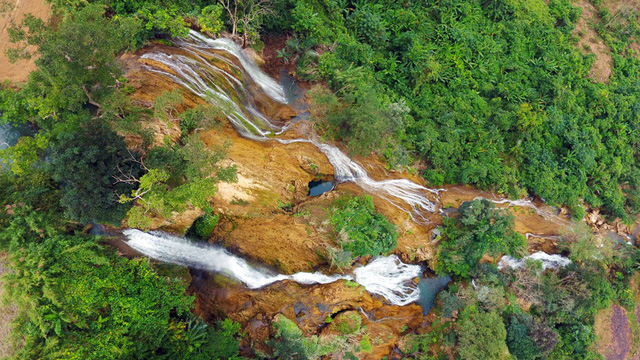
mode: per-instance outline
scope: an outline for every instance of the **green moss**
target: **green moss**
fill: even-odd
[[[363,352],[371,352],[372,348],[373,348],[369,337],[368,334],[364,334],[360,342],[360,350]]]
[[[348,280],[346,280],[345,283],[346,286],[350,288],[357,288],[361,285],[356,282]]]
[[[374,256],[391,252],[396,247],[398,234],[394,225],[386,219],[383,215],[376,212],[374,206],[372,196],[365,195],[360,197],[340,198],[335,203],[335,209],[330,219],[339,242],[344,250],[350,251],[353,256],[361,256],[370,255]]]
[[[352,311],[347,313],[343,313],[337,316],[334,320],[335,328],[341,333],[345,335],[354,333],[360,330],[362,320],[359,314]]]

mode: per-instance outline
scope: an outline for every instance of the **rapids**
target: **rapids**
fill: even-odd
[[[257,289],[281,280],[292,280],[302,284],[324,284],[333,282],[341,279],[352,280],[364,286],[370,293],[380,295],[392,304],[402,306],[418,300],[419,294],[417,284],[413,282],[413,278],[421,276],[421,267],[417,265],[411,265],[403,263],[394,255],[376,258],[364,266],[356,268],[351,275],[326,275],[319,272],[312,273],[302,272],[290,275],[276,274],[266,269],[250,265],[247,261],[232,254],[220,247],[211,245],[194,243],[185,238],[157,231],[147,233],[136,229],[127,229],[122,232],[127,238],[126,243],[132,248],[147,256],[160,261],[223,274],[238,280],[250,288]]]
[[[270,119],[260,112],[258,104],[268,102],[286,104],[287,98],[283,87],[261,70],[255,62],[234,42],[226,38],[211,39],[191,30],[187,37],[174,40],[175,47],[147,52],[141,56],[144,69],[165,76],[206,101],[220,107],[240,136],[257,141],[276,141],[284,145],[299,142],[311,143],[325,155],[333,167],[335,183],[353,182],[369,193],[379,196],[410,215],[413,220],[419,223],[428,223],[427,216],[437,210],[436,203],[444,189],[431,189],[406,179],[373,180],[361,165],[351,159],[336,146],[320,142],[315,134],[309,134],[308,138],[280,138],[289,125]],[[226,274],[240,281],[250,288],[259,288],[277,281],[290,279],[304,284],[328,283],[342,279],[354,280],[364,286],[369,292],[380,295],[394,305],[403,305],[419,300],[419,288],[411,279],[421,275],[420,266],[404,264],[396,256],[378,257],[367,265],[354,270],[352,275],[327,275],[320,273],[297,273],[292,275],[274,274],[265,269],[260,269],[218,247],[193,244],[185,239],[158,232],[150,233],[130,229],[125,231],[130,246],[144,254],[158,260]],[[488,199],[498,204],[532,208],[545,219],[560,224],[566,222],[549,209],[536,207],[529,199],[520,200],[495,199]],[[532,258],[542,260],[545,267],[565,266],[566,260],[556,255],[534,254]],[[504,266],[520,267],[524,262],[504,256],[500,264]]]
[[[253,60],[247,57],[239,46],[227,38],[209,39],[193,30],[186,38],[176,40],[175,44],[179,46],[179,53],[167,54],[160,52],[145,53],[141,58],[149,60],[144,69],[166,76],[195,94],[222,108],[229,120],[240,135],[257,141],[277,141],[283,144],[306,142],[314,144],[328,159],[334,168],[336,182],[354,182],[366,191],[382,197],[389,201],[395,206],[406,211],[417,221],[426,221],[425,212],[433,212],[437,209],[435,203],[426,197],[426,193],[437,197],[439,190],[430,189],[405,179],[396,179],[377,181],[371,178],[363,167],[352,160],[337,147],[317,141],[313,135],[308,139],[282,139],[275,136],[285,132],[287,127],[270,120],[258,110],[254,100],[262,95],[251,86],[254,82],[273,101],[286,103],[285,91],[277,82],[262,71]]]
[[[551,269],[558,269],[569,265],[572,261],[569,259],[560,255],[555,254],[551,255],[544,252],[540,251],[525,257],[521,259],[517,259],[510,256],[503,256],[498,263],[498,268],[503,269],[507,267],[514,269],[522,268],[526,263],[527,259],[536,260],[542,262],[542,270]]]

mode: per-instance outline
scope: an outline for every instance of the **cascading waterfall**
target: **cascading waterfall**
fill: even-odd
[[[510,207],[511,206],[527,207],[535,210],[537,214],[544,218],[544,219],[555,223],[561,225],[566,225],[570,224],[570,221],[563,219],[551,211],[550,210],[538,207],[531,202],[531,200],[527,199],[514,200],[506,199],[494,200],[496,199],[487,199],[488,200],[496,204],[506,204]],[[484,197],[479,197],[475,199],[485,199]]]
[[[299,142],[313,143],[328,159],[334,168],[336,182],[354,182],[366,191],[379,195],[397,207],[407,212],[417,221],[426,222],[425,212],[435,212],[436,205],[425,196],[428,193],[437,195],[440,190],[430,189],[405,179],[397,179],[377,181],[369,177],[366,171],[336,147],[310,139],[280,139],[272,135],[278,135],[286,130],[286,126],[275,124],[257,110],[255,105],[252,101],[251,86],[243,86],[244,82],[252,81],[272,100],[282,103],[287,103],[283,88],[273,79],[263,72],[251,59],[247,58],[240,47],[232,41],[224,38],[211,39],[191,30],[186,39],[179,39],[175,42],[184,54],[174,54],[170,55],[158,52],[144,54],[141,59],[152,60],[144,66],[148,70],[168,77],[197,95],[221,107],[240,135],[258,141],[274,140],[284,144]],[[223,62],[224,66],[216,65]]]
[[[272,100],[284,104],[287,100],[283,89],[277,82],[262,71],[252,59],[248,58],[240,47],[228,38],[211,39],[191,30],[186,38],[173,41],[178,47],[171,49],[172,55],[161,52],[150,52],[143,55],[146,70],[165,76],[223,110],[228,119],[241,136],[258,141],[275,141],[285,144],[301,142],[314,144],[328,159],[334,168],[335,182],[354,182],[364,190],[378,195],[409,214],[416,222],[427,222],[426,214],[436,211],[436,205],[425,196],[430,194],[437,198],[441,189],[430,189],[405,179],[373,180],[364,168],[352,160],[337,147],[317,141],[313,136],[308,139],[283,139],[276,137],[287,130],[287,126],[270,120],[258,110],[255,100],[266,95]],[[299,273],[292,275],[275,274],[251,266],[244,260],[232,255],[222,248],[194,244],[185,239],[162,233],[147,233],[131,229],[125,231],[130,246],[146,255],[159,260],[211,271],[226,273],[252,288],[257,288],[279,281],[288,279],[306,284],[331,282],[341,279],[352,279],[361,284],[370,292],[384,297],[393,304],[404,305],[418,300],[419,291],[412,279],[420,274],[420,266],[404,264],[395,256],[377,258],[365,266],[355,269],[352,275],[327,275],[319,273]],[[510,206],[530,207],[545,219],[560,223],[567,221],[544,209],[540,209],[528,200],[488,199],[498,204],[506,203]],[[534,254],[531,258],[537,258],[550,267],[563,266],[565,260],[556,255]],[[504,257],[500,264],[513,267],[523,266],[518,260]]]
[[[292,280],[302,284],[326,284],[342,279],[352,280],[362,285],[371,293],[382,296],[392,304],[402,306],[418,300],[419,292],[417,285],[412,279],[421,275],[421,266],[404,264],[394,255],[387,257],[378,257],[366,265],[355,269],[352,275],[327,275],[317,272],[313,273],[301,272],[292,275],[274,274],[267,270],[252,266],[243,259],[233,255],[223,248],[206,244],[193,243],[187,239],[162,232],[155,231],[148,233],[135,229],[127,229],[122,232],[127,238],[126,243],[132,248],[147,256],[160,261],[224,274],[238,280],[250,288],[255,289],[283,280]]]
[[[541,261],[543,270],[550,269],[558,269],[567,266],[573,262],[569,259],[560,255],[554,254],[551,255],[541,251],[535,253],[519,259],[509,256],[503,256],[498,263],[498,268],[501,269],[507,268],[517,269],[525,266],[527,259]]]

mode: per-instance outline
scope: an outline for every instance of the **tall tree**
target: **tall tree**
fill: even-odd
[[[120,22],[112,21],[105,17],[103,7],[98,4],[91,4],[74,13],[66,16],[57,27],[48,26],[40,19],[32,15],[26,16],[20,27],[16,26],[9,29],[10,40],[17,45],[7,52],[12,59],[31,58],[36,52],[40,57],[35,61],[39,69],[32,74],[30,87],[45,100],[41,107],[42,115],[49,115],[57,110],[76,110],[88,102],[99,108],[99,97],[111,89],[121,71],[115,60],[116,54],[132,43],[132,38],[138,26],[134,19],[126,19]],[[31,47],[37,50],[30,51]]]
[[[94,121],[79,125],[74,131],[60,131],[51,149],[51,155],[50,168],[53,179],[58,182],[62,190],[62,197],[61,202],[70,218],[80,222],[97,221],[118,221],[123,215],[126,207],[118,202],[118,194],[130,192],[133,185],[116,182],[115,178],[123,171],[137,176],[141,170],[139,164],[135,163],[133,156],[126,148],[123,138],[111,130],[106,124]]]

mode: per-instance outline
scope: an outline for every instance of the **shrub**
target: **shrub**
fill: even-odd
[[[484,254],[495,257],[501,254],[518,255],[525,251],[526,239],[514,230],[514,217],[506,211],[496,208],[494,204],[487,200],[483,199],[463,203],[459,208],[457,217],[444,219],[443,239],[440,243],[438,249],[436,271],[442,274],[449,273],[462,277],[472,276],[477,273],[479,262]]]
[[[205,214],[197,218],[192,225],[188,232],[193,234],[198,237],[202,239],[208,239],[211,234],[217,225],[220,217],[219,214],[213,214],[211,209],[207,206],[205,206]]]
[[[368,334],[364,334],[360,342],[360,350],[363,352],[371,352],[371,351],[373,348]]]
[[[280,359],[297,359],[301,360],[312,359],[316,359],[319,349],[317,337],[307,338],[303,336],[302,330],[291,320],[282,315],[278,315],[276,321],[272,324],[276,332],[275,337],[265,342],[274,349],[274,357]]]
[[[478,311],[476,307],[472,305],[462,310],[456,333],[459,338],[458,354],[465,360],[509,359],[509,353],[505,342],[506,338],[506,332],[504,324],[500,315],[495,312],[484,312]]]
[[[367,255],[376,256],[382,254],[387,254],[395,248],[397,244],[397,231],[394,225],[387,220],[382,214],[375,212],[372,196],[364,195],[359,197],[354,197],[337,200],[330,221],[343,249],[351,252],[352,256],[363,256]]]
[[[335,268],[341,271],[350,267],[351,266],[353,257],[350,251],[345,250],[329,246],[328,245],[327,250],[327,254],[331,267]]]
[[[360,315],[356,312],[351,311],[351,312],[341,314],[336,317],[333,322],[333,326],[341,333],[345,335],[351,334],[360,330],[362,320]]]

